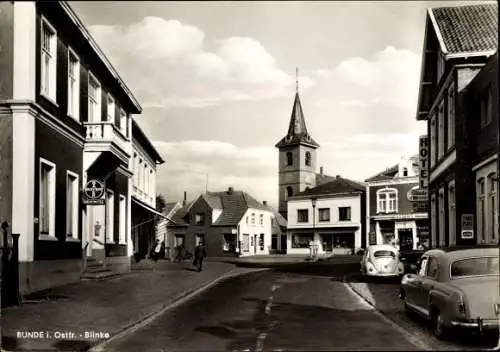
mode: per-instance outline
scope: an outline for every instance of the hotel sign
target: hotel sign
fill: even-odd
[[[423,135],[419,137],[419,188],[424,189],[428,187],[428,168],[429,150],[428,135]]]
[[[105,189],[104,185],[101,181],[97,180],[89,180],[86,184],[83,190],[83,196],[82,203],[88,205],[105,205],[104,193]]]
[[[474,234],[473,227],[474,219],[473,214],[462,214],[461,219],[461,238],[464,239],[472,239],[474,238]]]

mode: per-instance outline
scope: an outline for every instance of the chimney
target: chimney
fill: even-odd
[[[233,187],[228,187],[227,195],[228,194],[230,195],[233,194]]]
[[[186,205],[187,201],[187,193],[188,192],[184,191],[184,198],[182,204],[184,206]]]
[[[263,205],[266,206],[267,206],[267,201],[263,201]]]
[[[320,169],[320,175],[323,176],[323,166],[321,166]]]

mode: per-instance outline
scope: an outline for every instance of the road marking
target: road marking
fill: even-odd
[[[184,293],[180,294],[181,298],[177,299],[175,298],[169,302],[166,306],[151,314],[150,314],[140,321],[131,325],[131,326],[125,328],[108,339],[95,345],[87,351],[89,352],[98,352],[111,351],[107,346],[116,340],[123,338],[148,325],[168,311],[181,305],[205,291],[215,286],[222,281],[234,277],[269,270],[268,268],[256,269],[240,272],[237,267],[223,275],[206,283],[202,286],[185,294]]]
[[[385,322],[400,333],[406,339],[415,346],[424,350],[432,351],[433,348],[416,336],[415,332],[411,333],[406,330],[400,326],[395,322],[382,313],[375,307],[373,303],[369,301],[364,297],[353,289],[349,283],[345,282],[343,284],[350,293],[359,300],[361,304],[368,306],[370,310]]]

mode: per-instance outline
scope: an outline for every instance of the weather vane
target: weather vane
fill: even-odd
[[[299,69],[300,68],[296,67],[296,92],[298,95],[299,87]]]

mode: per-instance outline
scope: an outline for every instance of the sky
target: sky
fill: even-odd
[[[181,200],[185,190],[190,201],[207,190],[221,191],[231,187],[246,191],[259,200],[278,206],[278,150],[273,146],[287,133],[296,86],[296,67],[299,68],[299,91],[308,131],[319,144],[317,172],[322,165],[325,174],[341,176],[361,181],[396,163],[403,157],[418,153],[418,136],[425,133],[425,124],[415,119],[427,7],[468,5],[472,1],[353,1],[263,2],[79,2],[69,2],[143,107],[143,113],[134,117],[166,161],[157,168],[157,190],[170,202]]]

